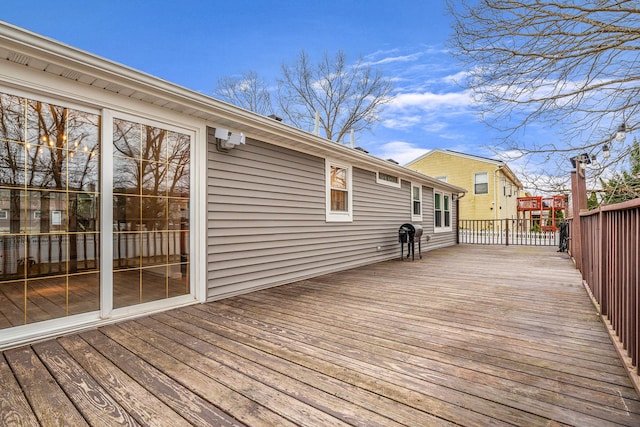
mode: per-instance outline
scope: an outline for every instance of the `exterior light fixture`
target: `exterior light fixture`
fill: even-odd
[[[577,171],[580,176],[584,178],[584,172],[587,166],[592,163],[591,157],[588,153],[584,153],[577,156],[570,158],[571,163],[573,168]]]
[[[575,168],[578,166],[583,169],[585,169],[587,164],[591,164],[591,156],[587,153],[583,153],[583,154],[573,157],[570,158],[571,163],[573,168]]]
[[[610,152],[610,148],[608,144],[604,144],[602,147],[602,152],[604,159],[608,159],[609,158],[611,153]]]
[[[246,143],[246,139],[243,133],[231,133],[226,143],[233,146],[245,144]]]
[[[246,144],[246,136],[242,133],[234,133],[225,128],[216,128],[214,134],[218,151],[224,152],[228,152],[232,149],[239,145]]]
[[[229,130],[225,128],[216,128],[215,131],[215,138],[218,139],[225,141],[228,140],[229,136]]]

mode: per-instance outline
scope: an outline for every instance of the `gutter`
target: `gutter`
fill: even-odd
[[[494,203],[493,201],[494,206],[493,211],[494,209],[494,220],[498,219],[498,193],[497,189],[498,185],[497,174],[503,169],[504,165],[500,165],[494,172]]]

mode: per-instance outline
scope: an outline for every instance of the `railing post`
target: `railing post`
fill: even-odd
[[[505,226],[506,232],[506,246],[509,246],[509,219],[505,219],[504,222],[505,220],[506,228]]]
[[[575,265],[578,270],[582,271],[582,247],[581,224],[580,211],[587,208],[586,189],[586,184],[583,172],[579,170],[580,166],[580,162],[576,162],[576,170],[571,172],[572,202],[572,215],[573,221],[572,225],[570,245],[571,249],[571,255],[574,259]]]
[[[609,312],[608,307],[609,301],[609,294],[610,286],[608,278],[608,273],[609,269],[608,264],[607,250],[609,249],[609,241],[608,230],[609,224],[607,220],[609,212],[605,212],[600,208],[598,214],[598,227],[597,244],[597,281],[599,282],[600,290],[600,302],[599,300],[601,314],[607,316]]]

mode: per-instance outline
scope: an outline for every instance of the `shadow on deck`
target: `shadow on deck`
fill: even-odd
[[[583,286],[579,275],[566,255],[546,247],[459,246],[426,253],[423,260],[413,262],[389,261],[206,304],[179,309],[3,352],[0,358],[0,423],[28,425],[180,425],[436,426],[441,425],[572,425],[577,426],[640,425],[640,401]]]

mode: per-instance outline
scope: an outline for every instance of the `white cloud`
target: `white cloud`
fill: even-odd
[[[381,158],[394,160],[401,164],[405,164],[425,154],[431,150],[419,147],[418,147],[410,143],[402,141],[391,141],[380,146],[375,155]]]
[[[363,64],[369,66],[381,65],[393,63],[404,62],[411,62],[415,61],[420,58],[424,54],[420,53],[414,53],[414,54],[394,56],[391,56],[380,59],[374,61],[370,61]]]
[[[411,115],[407,114],[407,115],[398,116],[382,117],[381,124],[386,127],[391,129],[402,130],[411,129],[417,126],[423,121],[423,117],[419,115]]]
[[[394,130],[409,131],[413,129],[419,132],[432,133],[439,133],[446,129],[452,121],[464,122],[475,121],[473,109],[473,101],[469,92],[464,91],[460,92],[436,93],[425,91],[399,94],[388,104],[380,115],[382,126]]]
[[[389,105],[389,108],[397,110],[405,109],[418,108],[424,110],[432,110],[446,108],[456,108],[473,106],[474,102],[470,92],[468,91],[463,91],[459,92],[451,92],[439,94],[431,92],[415,93],[404,93],[397,95]]]
[[[495,158],[503,161],[507,163],[510,162],[516,161],[522,159],[525,154],[522,150],[513,150],[501,151],[494,154]]]
[[[448,75],[442,78],[442,81],[446,83],[459,85],[462,82],[466,79],[469,74],[469,72],[465,71],[461,71],[451,75]]]

